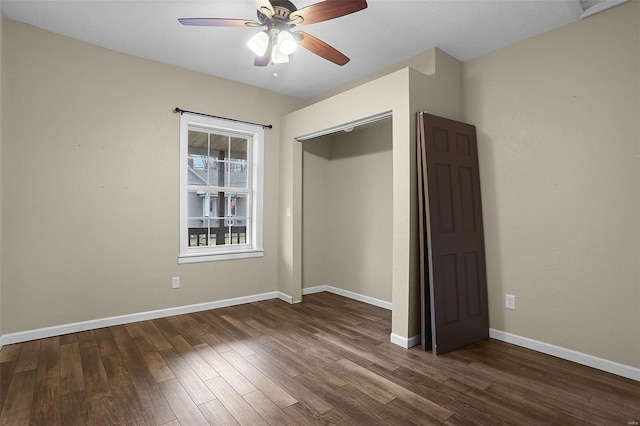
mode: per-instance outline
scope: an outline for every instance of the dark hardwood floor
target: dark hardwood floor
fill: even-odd
[[[5,346],[0,352],[0,419],[2,425],[101,425],[105,424],[150,425],[240,424],[244,425],[381,424],[515,425],[546,424],[569,425],[631,425],[640,418],[640,383],[497,341],[487,340],[439,357],[415,348],[406,350],[389,343],[391,312],[332,294],[322,293],[306,296],[303,304],[293,305],[274,300],[130,324]]]

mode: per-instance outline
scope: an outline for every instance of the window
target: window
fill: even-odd
[[[183,113],[180,124],[180,241],[179,263],[185,263],[246,258],[263,256],[262,214],[263,206],[263,149],[264,129],[260,126]]]

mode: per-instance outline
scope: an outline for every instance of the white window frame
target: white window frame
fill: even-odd
[[[262,126],[210,117],[186,113],[182,113],[180,123],[180,236],[178,264],[214,261],[264,257],[263,238],[264,136],[264,130]],[[232,245],[189,247],[188,242],[188,133],[190,128],[207,130],[215,133],[246,138],[249,140],[248,153],[248,184],[251,185],[250,218],[247,222],[247,235],[251,239],[247,243],[238,246]]]

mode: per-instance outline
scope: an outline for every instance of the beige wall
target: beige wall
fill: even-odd
[[[274,93],[107,50],[6,19],[3,30],[3,52],[2,203],[2,332],[8,333],[80,321],[269,292],[278,289],[278,182],[280,117],[298,107],[300,101]],[[265,258],[178,265],[178,167],[179,117],[171,111],[175,107],[275,125],[273,130],[265,130]],[[181,276],[181,290],[171,290],[171,276]]]
[[[0,190],[2,185],[2,179],[1,181],[2,171],[1,165],[2,163],[2,120],[2,82],[2,56],[3,24],[4,18],[0,9]],[[2,248],[1,244],[2,238],[2,195],[0,191],[0,336],[2,336]]]
[[[330,221],[328,217],[330,206],[328,202],[330,189],[329,168],[331,157],[331,136],[327,135],[303,142],[303,199],[302,242],[303,246],[302,253],[302,279],[303,287],[310,287],[328,284],[328,251],[329,241],[327,237]]]
[[[410,77],[410,109],[412,113],[410,118],[411,138],[411,148],[409,162],[411,194],[417,194],[417,184],[416,151],[415,147],[416,133],[415,114],[421,111],[455,120],[462,120],[463,106],[462,71],[462,64],[458,61],[439,49],[434,49],[434,74],[430,76],[411,68]],[[410,336],[419,335],[421,330],[420,320],[421,312],[419,271],[418,212],[417,195],[413,195],[410,201],[410,222],[414,228],[411,234],[411,247],[410,270],[412,287],[409,308],[410,326]]]
[[[640,197],[640,86],[639,46],[640,2],[634,1],[584,20],[499,50],[464,64],[465,119],[477,126],[478,133],[489,290],[490,324],[492,328],[563,347],[635,367],[640,367]],[[504,309],[505,292],[517,296],[517,309],[511,312]]]
[[[399,70],[406,68],[411,68],[423,74],[431,76],[435,74],[436,70],[436,57],[443,53],[437,48],[432,48],[407,59],[373,72],[367,75],[347,83],[341,86],[314,97],[308,101],[308,105],[310,105],[329,98],[351,89],[385,76]]]
[[[303,167],[303,286],[328,285],[391,303],[392,232],[392,132],[391,119],[386,119],[347,133],[343,132],[304,142]]]

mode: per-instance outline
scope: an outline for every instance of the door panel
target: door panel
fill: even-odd
[[[478,252],[468,252],[464,254],[465,280],[467,300],[467,316],[472,317],[478,316],[482,313],[481,304],[481,299],[480,295],[481,293],[479,279],[478,256]]]
[[[469,167],[461,167],[458,169],[459,175],[461,204],[462,226],[462,230],[466,232],[476,232],[476,224],[475,220],[477,213],[475,209],[475,205],[473,185],[473,170]]]
[[[443,164],[436,164],[436,180],[435,184],[436,190],[437,208],[439,228],[439,232],[454,232],[455,230],[454,225],[452,187],[451,170],[450,166]]]
[[[483,228],[476,135],[474,126],[420,112],[418,116],[418,174],[421,262],[420,267],[423,311],[422,316],[423,346],[425,350],[433,348],[435,353],[440,354],[488,337],[488,310]]]
[[[456,267],[457,261],[455,254],[449,254],[440,257],[440,265],[441,279],[438,281],[441,286],[440,292],[444,300],[442,302],[441,306],[444,306],[445,310],[444,315],[445,322],[448,324],[459,321],[459,299],[457,269]]]

